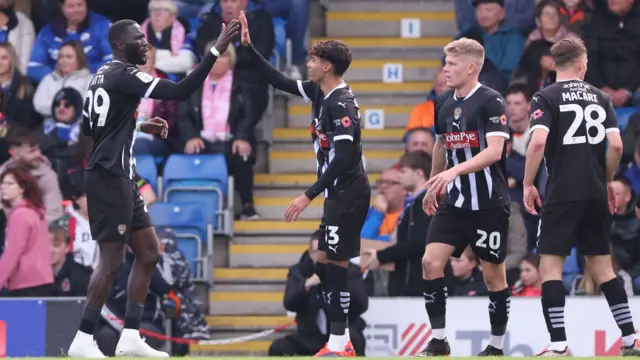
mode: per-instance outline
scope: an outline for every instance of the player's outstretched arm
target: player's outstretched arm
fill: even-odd
[[[225,28],[224,24],[220,35],[216,43],[202,61],[192,72],[179,82],[175,83],[169,80],[156,78],[145,93],[145,97],[154,99],[183,101],[189,98],[205,81],[211,69],[220,55],[226,51],[233,37],[238,33],[240,26],[239,22],[234,19]]]
[[[251,56],[253,60],[260,68],[269,83],[275,88],[284,91],[293,95],[301,96],[306,98],[306,94],[301,93],[302,82],[289,78],[273,67],[260,53],[251,43],[247,20],[243,12],[242,11],[240,17],[241,29],[241,42],[243,46],[248,47]]]

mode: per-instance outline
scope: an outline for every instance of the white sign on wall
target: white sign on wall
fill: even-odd
[[[383,72],[383,82],[388,83],[403,83],[403,65],[400,63],[388,63],[384,65],[382,70]]]
[[[384,110],[380,109],[367,109],[364,114],[365,120],[364,127],[367,129],[384,129],[385,125],[384,120]]]
[[[421,23],[420,19],[412,18],[401,19],[401,38],[421,38]]]

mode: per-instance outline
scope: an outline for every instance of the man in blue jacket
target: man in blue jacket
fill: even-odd
[[[108,39],[108,32],[112,23],[106,18],[88,10],[86,0],[60,0],[62,13],[60,18],[45,25],[40,31],[37,36],[28,66],[28,76],[32,81],[40,82],[44,76],[55,69],[59,49],[67,40],[79,40],[83,45],[84,51],[87,56],[90,70],[94,73],[105,63],[111,60],[112,54]]]

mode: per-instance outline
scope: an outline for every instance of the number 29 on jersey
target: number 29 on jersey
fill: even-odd
[[[103,127],[105,124],[110,105],[110,98],[107,92],[102,88],[96,88],[95,93],[91,90],[87,91],[86,100],[88,103],[87,107],[87,111],[88,117],[90,121],[91,128],[93,128],[94,120],[94,116],[98,116],[97,123],[97,127]]]

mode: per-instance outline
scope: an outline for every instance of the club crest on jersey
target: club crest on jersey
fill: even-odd
[[[507,119],[506,114],[505,116],[504,114],[500,116],[500,123],[503,125],[507,125]]]
[[[459,119],[462,114],[462,108],[459,107],[454,109],[454,119],[457,120]]]
[[[451,150],[463,149],[470,148],[479,148],[479,142],[478,133],[475,131],[463,131],[461,132],[450,132],[445,134],[445,148]]]
[[[326,133],[321,130],[320,124],[316,119],[312,125],[311,123],[310,129],[311,133],[316,136],[319,144],[321,148],[326,149],[330,148],[329,147],[329,142],[328,137]]]
[[[539,118],[543,115],[543,113],[541,109],[536,109],[531,115],[531,120],[535,120]]]
[[[140,71],[135,74],[142,82],[147,83],[151,82],[153,79],[153,77],[145,72]]]
[[[126,229],[126,225],[122,224],[119,224],[117,228],[118,233],[121,235],[123,235],[125,233]]]

